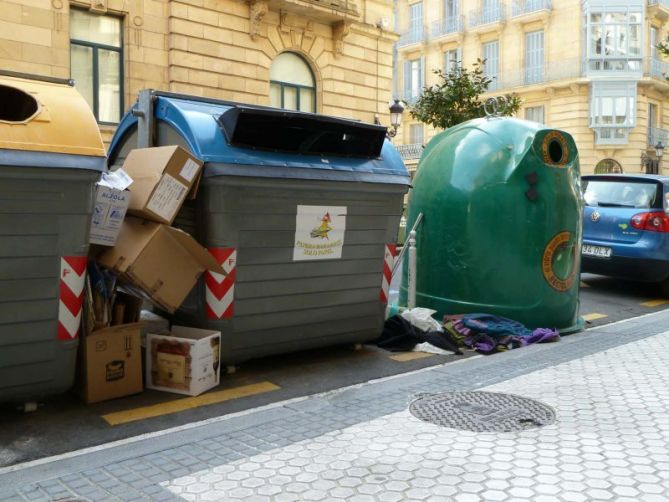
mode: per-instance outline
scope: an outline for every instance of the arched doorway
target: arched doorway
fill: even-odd
[[[622,167],[620,163],[613,159],[604,159],[599,161],[595,167],[595,174],[607,174],[622,173],[623,171]]]

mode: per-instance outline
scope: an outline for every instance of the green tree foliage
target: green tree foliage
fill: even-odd
[[[487,92],[492,80],[484,74],[483,67],[485,60],[477,59],[471,70],[457,65],[446,74],[441,70],[433,70],[441,82],[431,87],[425,87],[415,103],[409,106],[410,115],[419,121],[437,128],[446,129],[452,126],[468,120],[485,116],[481,95]],[[521,102],[520,98],[514,94],[505,94],[506,102],[500,101],[498,111],[500,115],[508,116],[512,115],[519,109]]]

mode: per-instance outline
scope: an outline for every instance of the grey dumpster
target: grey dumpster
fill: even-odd
[[[73,384],[88,244],[88,232],[93,203],[93,186],[105,166],[105,151],[96,122],[86,102],[70,83],[51,79],[38,80],[4,72],[0,77],[0,402],[27,401],[65,391]]]
[[[323,116],[155,92],[141,96],[134,110],[123,118],[110,147],[110,164],[121,165],[129,150],[138,146],[180,144],[206,162],[197,202],[184,206],[175,223],[192,234],[222,262],[226,275],[207,273],[172,320],[189,325],[222,331],[221,363],[230,365],[254,357],[338,344],[365,342],[380,335],[387,301],[381,285],[393,255],[409,176],[396,150],[385,137],[385,127]]]

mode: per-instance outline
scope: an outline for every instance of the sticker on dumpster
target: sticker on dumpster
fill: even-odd
[[[576,252],[575,237],[570,231],[563,231],[554,236],[547,245],[544,251],[542,259],[542,270],[545,279],[552,288],[560,292],[565,292],[571,288],[575,281],[578,264],[578,255]]]
[[[221,265],[226,275],[224,275],[209,271],[206,271],[204,275],[206,292],[206,314],[209,319],[219,320],[232,318],[234,313],[234,288],[236,277],[236,257],[237,253],[235,248],[209,248],[208,250]]]
[[[68,341],[77,338],[80,326],[86,270],[87,258],[86,256],[61,257],[59,309],[58,320],[57,339],[63,341]]]
[[[293,257],[293,261],[337,259],[341,258],[343,249],[346,224],[347,207],[341,206],[319,206],[297,205],[295,243]]]

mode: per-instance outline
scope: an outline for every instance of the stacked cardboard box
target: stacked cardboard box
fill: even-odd
[[[186,199],[196,197],[203,163],[178,145],[132,150],[126,158],[122,168],[102,178],[97,190],[96,210],[91,229],[92,256],[94,260],[89,266],[86,309],[82,355],[83,396],[88,403],[140,392],[142,388],[140,322],[142,303],[147,301],[169,314],[177,310],[205,270],[224,273],[217,261],[186,232],[170,226]],[[173,327],[173,334],[149,333],[146,353],[148,387],[196,395],[218,384],[220,333],[183,327]]]

